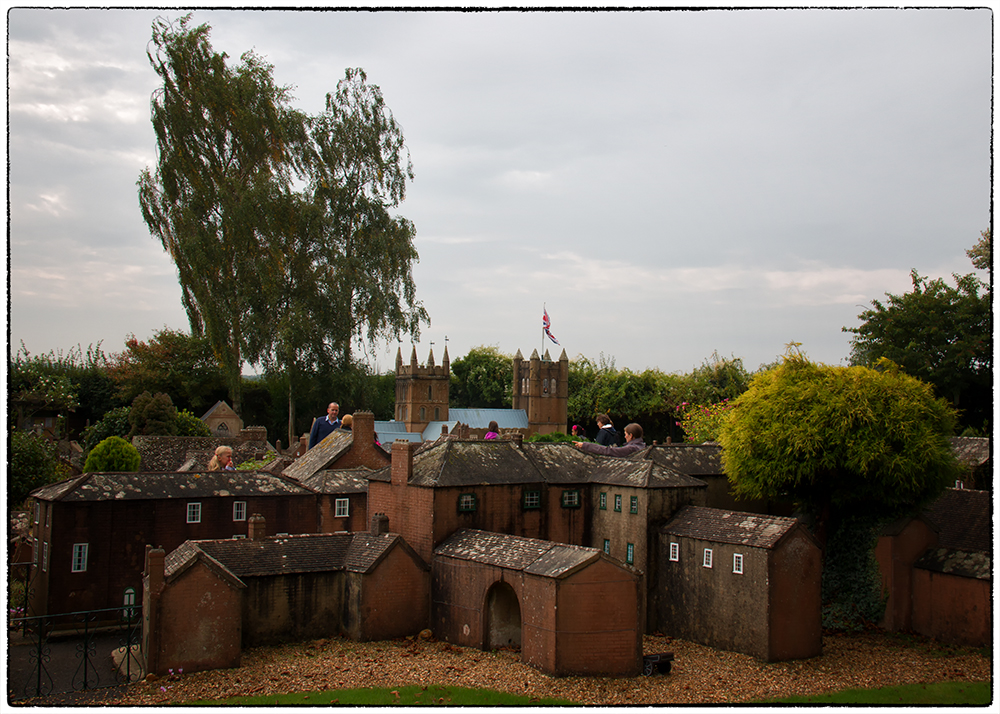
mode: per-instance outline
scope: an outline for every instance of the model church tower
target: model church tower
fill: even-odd
[[[396,382],[395,417],[396,421],[403,422],[408,432],[422,433],[431,421],[448,421],[448,412],[450,377],[450,363],[446,345],[441,366],[434,363],[433,348],[429,353],[426,366],[418,365],[416,349],[414,345],[409,364],[404,364],[400,348],[397,353],[396,368]]]
[[[531,434],[543,434],[567,431],[568,409],[568,359],[564,349],[558,361],[552,361],[547,350],[543,357],[539,357],[537,350],[533,351],[529,360],[525,362],[519,349],[513,359],[512,408],[526,411]]]

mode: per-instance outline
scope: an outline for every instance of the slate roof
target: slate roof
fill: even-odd
[[[934,548],[927,551],[914,563],[914,567],[964,577],[991,581],[991,554],[979,551],[971,552],[946,548]]]
[[[306,479],[302,483],[320,494],[334,494],[367,493],[369,478],[375,471],[364,466],[355,468],[339,470],[326,470],[320,471]]]
[[[544,577],[563,578],[585,566],[602,558],[610,560],[624,569],[635,570],[612,559],[596,548],[590,548],[479,530],[461,529],[435,548],[435,555],[519,571]]]
[[[454,438],[444,438],[434,442],[426,443],[414,453],[411,486],[440,487],[532,483],[575,484],[598,483],[650,488],[706,487],[704,482],[658,465],[649,461],[590,455],[578,450],[569,442],[518,444],[510,440],[466,440]],[[386,468],[370,475],[371,480],[390,481],[390,469]]]
[[[398,534],[373,535],[365,532],[354,533],[312,534],[272,537],[257,541],[246,539],[235,539],[188,541],[167,555],[165,573],[168,578],[185,569],[199,559],[210,559],[240,580],[250,577],[274,576],[290,574],[345,571],[365,574],[370,572],[396,544],[409,548]]]
[[[952,437],[950,441],[957,458],[962,462],[973,468],[987,462],[991,455],[991,439],[982,437]]]
[[[724,473],[722,466],[722,447],[717,444],[670,444],[666,445],[654,445],[631,456],[632,459],[648,459],[659,465],[690,476],[713,475]]]
[[[732,511],[695,506],[685,506],[666,524],[661,528],[661,532],[682,537],[768,549],[774,548],[785,535],[797,527],[800,523],[794,518],[770,516],[744,512]]]
[[[376,438],[379,443],[390,449],[393,441],[400,439],[412,442],[419,443],[423,441],[423,437],[421,433],[413,432],[407,432],[405,422],[391,421],[374,421],[374,427]]]
[[[938,547],[963,551],[991,553],[992,549],[991,514],[991,492],[950,488],[945,490],[925,512],[930,521],[938,527]]]
[[[184,467],[190,456],[200,454],[202,459],[196,468],[206,468],[211,457],[218,446],[227,445],[233,448],[234,460],[237,464],[253,459],[259,454],[275,451],[266,440],[243,440],[240,436],[226,437],[202,437],[150,436],[136,435],[131,442],[141,454],[141,471],[173,471]]]
[[[293,480],[261,471],[200,471],[196,472],[97,472],[41,487],[30,494],[38,500],[76,502],[111,500],[146,500],[150,499],[243,496],[307,495],[314,493],[310,488]]]
[[[287,468],[283,471],[284,475],[302,482],[306,482],[318,472],[329,469],[338,459],[349,451],[353,445],[354,433],[348,430],[337,429],[332,432],[318,444],[297,459]],[[387,458],[391,457],[391,452],[376,444],[375,448],[381,450]]]

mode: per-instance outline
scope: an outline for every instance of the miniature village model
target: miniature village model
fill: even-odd
[[[338,430],[296,459],[272,460],[272,471],[200,471],[217,444],[230,443],[243,460],[274,451],[255,427],[228,437],[145,437],[136,441],[144,462],[141,472],[85,474],[32,492],[31,545],[36,568],[29,607],[35,615],[142,604],[142,660],[148,673],[237,667],[244,647],[332,635],[367,641],[431,632],[444,641],[476,648],[518,647],[523,661],[553,675],[635,676],[643,671],[642,635],[658,632],[772,661],[817,656],[821,651],[820,600],[821,548],[796,518],[733,501],[726,488],[718,445],[652,445],[626,459],[588,455],[566,443],[527,443],[528,434],[566,431],[568,360],[515,356],[512,410],[461,410],[448,408],[449,359],[418,365],[415,348],[408,364],[398,355],[395,421],[378,423],[369,412],[355,412],[352,431]],[[984,571],[975,537],[953,534],[930,516],[895,525],[880,542],[879,558],[898,586],[890,592],[889,624],[949,631],[967,642],[990,633],[988,552]],[[951,608],[946,629],[918,604],[961,590],[963,612]],[[981,508],[978,492],[949,489],[961,494],[941,506],[941,514]],[[490,419],[506,425],[497,441],[480,438]]]

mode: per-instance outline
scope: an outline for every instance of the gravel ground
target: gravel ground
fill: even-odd
[[[991,681],[991,659],[971,650],[941,646],[928,640],[868,633],[826,635],[821,657],[768,664],[747,655],[721,651],[669,637],[648,636],[643,639],[645,653],[671,651],[676,655],[671,674],[629,678],[551,677],[521,663],[517,651],[483,652],[433,640],[407,639],[363,644],[337,639],[246,650],[240,668],[175,675],[104,692],[94,692],[88,701],[27,700],[22,704],[109,704],[131,706],[176,704],[199,699],[345,688],[440,684],[492,689],[539,697],[554,697],[588,705],[723,704],[787,696],[817,694],[849,688],[876,688],[901,684],[946,681]]]

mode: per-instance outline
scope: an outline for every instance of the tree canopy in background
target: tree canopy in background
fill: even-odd
[[[138,340],[133,334],[126,337],[124,350],[109,359],[109,373],[117,388],[116,396],[127,405],[144,392],[168,394],[178,407],[189,409],[200,416],[227,395],[226,378],[207,338],[163,327],[146,341]]]
[[[853,334],[851,364],[873,367],[882,357],[893,361],[909,374],[933,385],[939,396],[946,398],[960,410],[960,425],[981,434],[989,434],[992,409],[992,306],[990,285],[973,274],[954,275],[955,287],[940,279],[929,280],[913,270],[911,274],[913,289],[903,295],[886,294],[886,301],[872,300],[872,307],[859,314],[861,326],[843,330]],[[991,269],[991,233],[984,230],[981,240],[968,253],[976,268]]]
[[[225,373],[234,410],[240,413],[242,362],[255,358],[250,298],[260,295],[260,262],[270,260],[269,239],[278,218],[273,205],[290,191],[298,157],[293,145],[304,141],[303,117],[288,106],[289,89],[275,85],[271,67],[253,52],[245,52],[235,67],[227,64],[227,55],[215,52],[209,42],[209,26],[190,27],[190,14],[174,24],[158,18],[153,24],[149,61],[163,83],[151,99],[151,118],[156,138],[157,160],[154,174],[144,169],[138,182],[143,219],[177,266],[183,301],[194,335],[206,335]]]
[[[513,355],[502,353],[496,346],[479,346],[470,349],[466,355],[450,362],[451,380],[449,394],[450,406],[458,408],[511,408],[512,402],[513,370]]]
[[[222,365],[234,410],[242,415],[242,369],[244,361],[285,377],[289,438],[294,437],[296,395],[305,389],[304,379],[317,370],[351,370],[352,342],[410,334],[415,337],[428,314],[417,300],[411,265],[417,260],[412,222],[388,213],[404,199],[406,179],[414,177],[401,132],[376,85],[369,85],[362,69],[349,69],[319,116],[310,117],[290,106],[288,88],[275,85],[272,66],[249,50],[234,64],[210,46],[208,25],[190,26],[190,14],[175,24],[156,19],[148,59],[163,82],[151,99],[151,118],[158,142],[156,171],[145,170],[139,178],[139,198],[146,223],[177,265],[183,300],[194,336],[205,335]]]
[[[930,385],[908,375],[885,360],[877,368],[828,366],[813,363],[797,352],[787,356],[780,367],[757,375],[722,425],[719,440],[723,448],[723,465],[737,497],[787,499],[809,505],[814,512],[872,513],[881,516],[899,514],[934,499],[955,477],[958,466],[950,442],[957,415],[946,401],[935,397]]]

